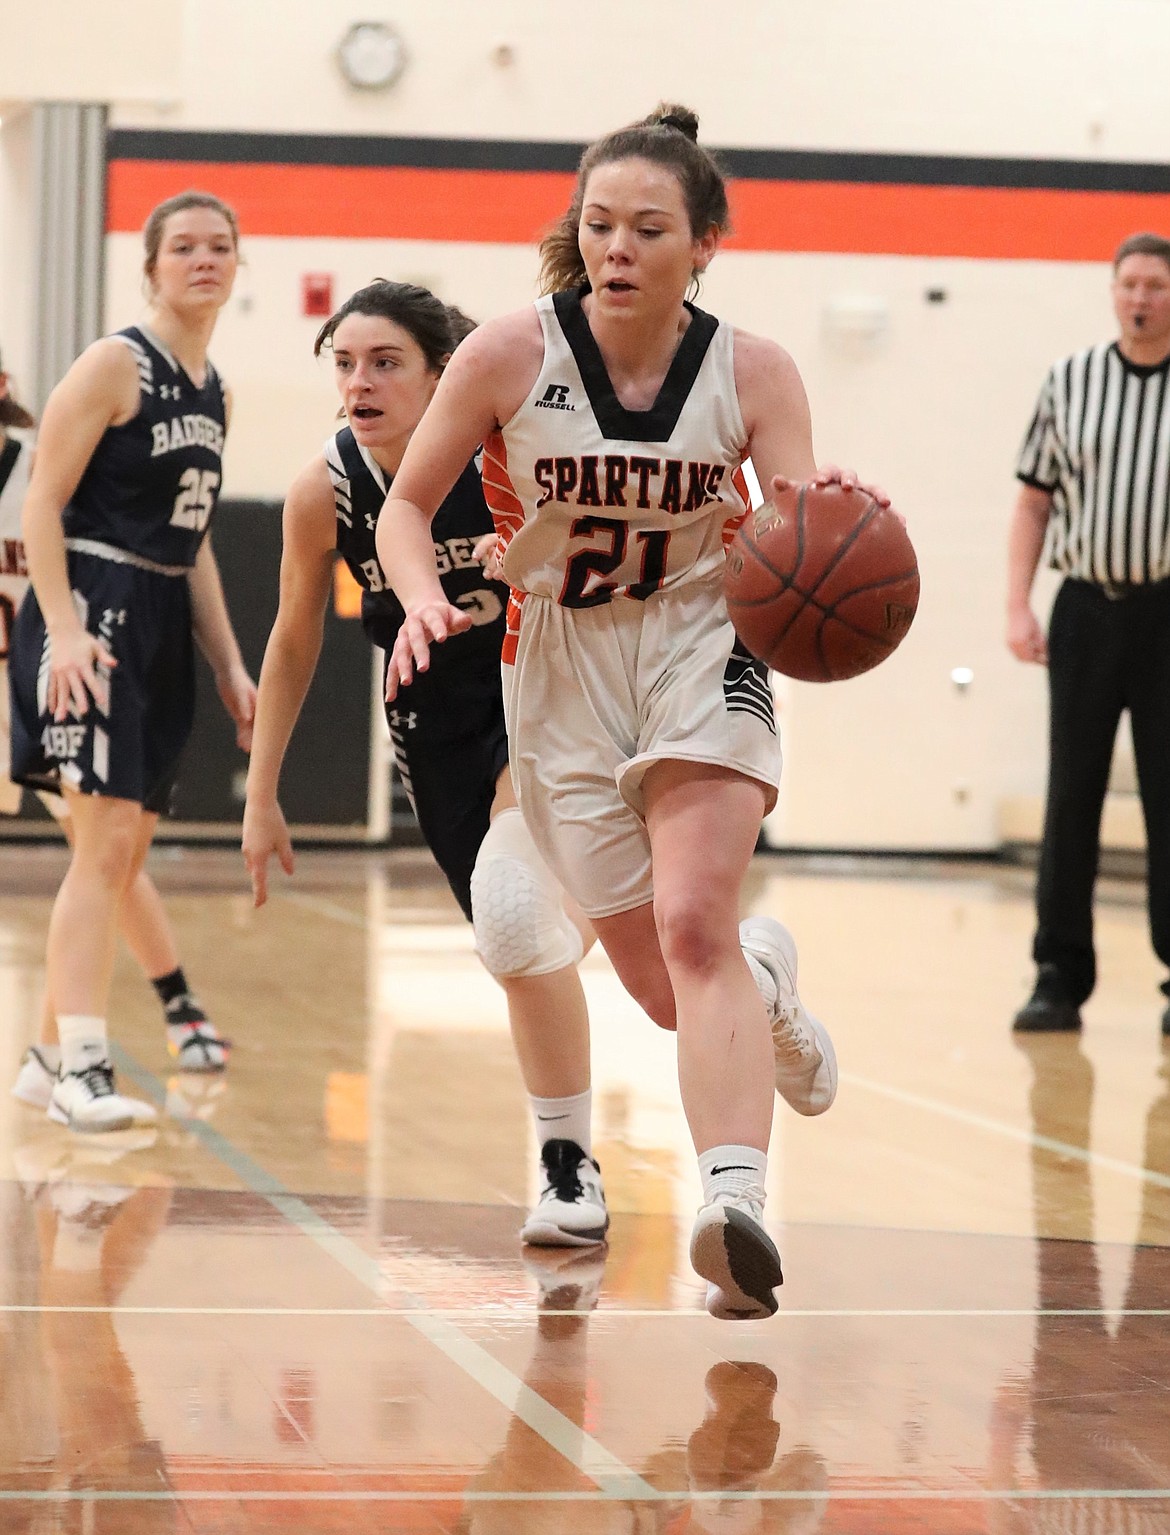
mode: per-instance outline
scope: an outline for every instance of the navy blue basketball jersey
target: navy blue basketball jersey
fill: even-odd
[[[472,552],[477,539],[494,530],[476,463],[469,462],[432,520],[432,535],[441,583],[449,602],[466,610],[473,619],[472,628],[431,649],[431,672],[487,654],[498,660],[503,639],[508,586],[488,579]],[[362,622],[372,643],[389,650],[404,619],[404,611],[385,581],[376,553],[375,532],[378,514],[393,480],[358,442],[347,425],[325,444],[325,460],[333,483],[338,551],[363,589]]]
[[[140,327],[128,327],[114,335],[130,349],[139,370],[139,412],[123,425],[109,427],[102,436],[62,517],[66,539],[100,541],[164,566],[192,566],[218,500],[225,426],[224,388],[210,361],[202,388],[197,386],[158,338]]]

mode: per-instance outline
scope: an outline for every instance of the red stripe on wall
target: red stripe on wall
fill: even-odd
[[[732,184],[731,199],[737,234],[732,243],[743,249],[863,253],[1035,260],[1107,261],[1122,239],[1140,229],[1170,230],[1170,196],[1159,194],[844,183],[740,182]]]
[[[119,160],[109,164],[107,228],[113,232],[140,231],[152,207],[175,193],[193,187],[216,194],[235,207],[244,233],[262,236],[401,239],[529,244],[539,239],[570,202],[575,178],[561,173],[451,170]]]
[[[128,160],[114,160],[108,170],[108,229],[113,232],[140,231],[151,208],[173,193],[195,186],[218,194],[236,208],[245,234],[294,237],[403,239],[514,244],[534,244],[571,200],[574,178],[564,173]],[[1138,229],[1170,230],[1170,195],[1108,192],[818,182],[732,182],[733,249],[1079,261],[1106,261],[1122,238]]]

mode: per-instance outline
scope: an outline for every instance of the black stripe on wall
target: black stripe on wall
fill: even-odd
[[[123,159],[321,165],[354,167],[529,171],[575,171],[584,145],[520,141],[293,134],[139,130],[115,129],[109,135],[109,159]]]
[[[260,163],[537,172],[574,172],[584,145],[564,142],[159,130],[113,129],[109,135],[109,158],[120,159]],[[1170,193],[1170,164],[772,149],[729,148],[716,151],[730,174],[740,179],[875,184],[929,185],[1140,193]]]

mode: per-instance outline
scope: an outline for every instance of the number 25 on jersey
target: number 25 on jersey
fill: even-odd
[[[179,480],[180,490],[175,502],[169,525],[200,532],[205,529],[210,517],[220,479],[219,471],[207,470],[201,471],[193,467],[186,470]]]

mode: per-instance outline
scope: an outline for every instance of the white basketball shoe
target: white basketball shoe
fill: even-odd
[[[757,960],[775,983],[775,1000],[769,1008],[774,1050],[776,1090],[790,1106],[806,1117],[825,1113],[835,1099],[838,1082],[837,1061],[833,1045],[825,1026],[802,1006],[797,990],[797,957],[795,941],[785,926],[771,918],[755,916],[742,921],[739,929],[742,950]]]
[[[226,1068],[231,1042],[223,1037],[208,1019],[174,1022],[168,1009],[167,1041],[169,1054],[174,1058],[178,1070],[186,1073],[199,1074],[223,1073]]]
[[[537,1202],[521,1230],[521,1241],[538,1246],[586,1246],[605,1242],[609,1220],[599,1166],[574,1140],[554,1139],[545,1144],[541,1156],[542,1186]]]
[[[155,1122],[158,1110],[146,1102],[124,1096],[115,1090],[113,1068],[109,1063],[100,1061],[79,1071],[64,1073],[54,1082],[47,1109],[49,1119],[79,1133],[98,1133],[130,1129],[134,1124]]]
[[[773,1290],[784,1282],[778,1250],[762,1224],[764,1190],[758,1186],[751,1186],[736,1194],[719,1194],[713,1202],[700,1208],[691,1235],[690,1260],[697,1273],[709,1282],[705,1307],[712,1316],[726,1320],[755,1320],[773,1315],[779,1307]]]
[[[11,1096],[30,1106],[44,1111],[48,1108],[53,1089],[57,1081],[57,1069],[50,1062],[41,1046],[34,1045],[27,1049],[21,1063],[17,1078],[11,1089]]]

